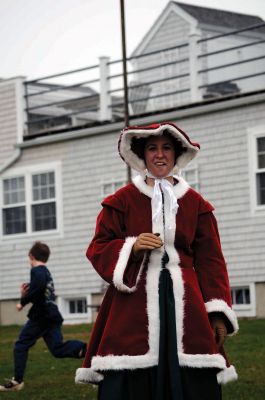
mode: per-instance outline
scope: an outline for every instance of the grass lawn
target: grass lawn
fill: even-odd
[[[28,364],[25,379],[25,388],[23,391],[10,393],[0,393],[0,400],[4,399],[8,400],[12,399],[27,400],[96,400],[96,390],[90,385],[75,385],[74,380],[75,369],[81,366],[81,361],[73,359],[55,359],[49,354],[43,341],[39,340],[37,344],[30,350]],[[223,390],[223,400],[261,400],[265,399],[265,370],[264,366],[265,354],[265,320],[240,320],[240,333],[234,337],[228,339],[226,346],[229,358],[236,368],[239,375],[239,380],[225,386]],[[4,378],[10,378],[13,374],[13,370],[12,349],[20,328],[16,326],[9,327],[0,327],[0,380],[2,384]],[[63,326],[65,340],[75,338],[87,341],[89,334],[90,325],[78,325],[76,326]]]

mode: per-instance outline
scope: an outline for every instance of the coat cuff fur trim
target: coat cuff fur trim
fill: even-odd
[[[136,284],[131,287],[127,286],[124,282],[124,277],[125,273],[132,250],[133,246],[137,239],[137,237],[127,237],[123,246],[121,249],[117,263],[114,270],[113,277],[113,283],[116,288],[120,291],[130,293],[134,292],[136,290],[139,279],[141,274],[143,263],[140,267],[135,283]]]
[[[232,381],[237,380],[238,376],[234,367],[235,366],[231,366],[227,368],[226,368],[218,373],[217,376],[217,380],[219,384],[225,384]]]
[[[237,318],[235,312],[228,305],[225,301],[218,299],[214,299],[204,304],[208,313],[215,312],[219,312],[223,313],[227,317],[231,324],[233,328],[233,332],[229,335],[231,335],[235,334],[238,330],[239,328]]]
[[[103,374],[99,373],[91,368],[78,368],[76,371],[75,379],[75,383],[78,384],[98,383],[99,382],[104,379],[104,378]]]

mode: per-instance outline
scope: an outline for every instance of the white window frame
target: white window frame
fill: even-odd
[[[265,214],[265,204],[261,205],[258,204],[257,194],[257,190],[256,177],[258,172],[265,172],[265,168],[261,169],[258,168],[257,150],[257,139],[263,137],[265,138],[265,125],[259,126],[249,129],[248,130],[248,137],[249,159],[249,177],[250,197],[251,213],[254,215],[261,214]]]
[[[62,235],[63,231],[63,222],[62,191],[61,186],[62,182],[61,175],[61,162],[52,162],[50,163],[40,164],[32,166],[17,168],[8,171],[1,176],[0,193],[0,203],[1,207],[0,220],[1,229],[0,236],[0,240],[9,240],[31,236],[57,235]],[[33,194],[32,175],[35,175],[49,172],[54,172],[55,178],[55,198],[52,200],[55,202],[56,216],[57,228],[50,230],[32,231],[32,205],[37,204],[37,202],[33,201]],[[3,234],[3,213],[2,211],[5,207],[3,200],[3,181],[6,179],[10,179],[23,176],[25,180],[25,201],[23,204],[26,208],[26,232],[7,235]],[[23,203],[18,203],[13,206],[20,206]],[[45,199],[43,203],[47,202]]]
[[[253,283],[237,283],[232,285],[231,283],[231,290],[234,289],[238,289],[249,288],[250,302],[250,304],[233,304],[233,309],[236,313],[238,317],[252,317],[256,316],[256,301],[255,284]]]
[[[57,298],[58,307],[64,319],[64,322],[68,324],[72,324],[85,323],[92,322],[92,308],[90,307],[91,303],[91,298],[92,298],[90,294],[86,295],[76,295],[60,297]],[[87,304],[87,312],[85,313],[74,313],[74,314],[69,312],[69,302],[73,300],[77,300],[81,298],[86,298]]]

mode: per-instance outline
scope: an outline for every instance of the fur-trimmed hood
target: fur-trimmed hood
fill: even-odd
[[[136,126],[126,127],[121,133],[118,145],[119,153],[122,159],[132,168],[140,172],[145,171],[146,167],[144,160],[132,149],[132,144],[133,138],[137,139],[142,138],[147,138],[152,135],[155,136],[161,136],[165,131],[169,133],[185,150],[181,155],[176,158],[176,162],[173,171],[175,173],[180,169],[185,167],[197,154],[200,148],[199,144],[191,141],[187,134],[171,122],[165,122],[163,123],[154,124],[146,126]]]

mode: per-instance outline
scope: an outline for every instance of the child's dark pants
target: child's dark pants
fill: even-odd
[[[78,340],[70,340],[63,343],[63,336],[61,330],[61,323],[45,326],[41,323],[36,321],[28,320],[21,331],[18,339],[15,344],[14,351],[15,375],[15,380],[19,382],[23,381],[24,373],[26,366],[29,348],[30,349],[41,336],[43,338],[48,348],[54,357],[63,358],[67,357],[74,358],[80,358],[79,352],[84,348],[85,344]]]

